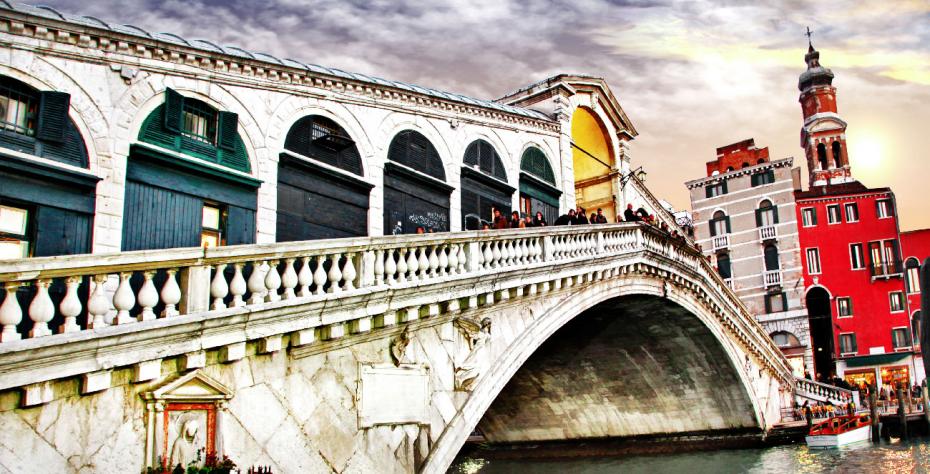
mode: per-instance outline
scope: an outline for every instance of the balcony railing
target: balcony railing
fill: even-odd
[[[724,282],[729,289],[734,290],[733,278],[726,278],[725,277]]]
[[[776,228],[773,224],[768,226],[764,226],[759,228],[759,234],[760,240],[764,241],[771,240],[775,240],[777,237],[777,233]]]
[[[729,234],[725,235],[721,235],[713,237],[712,245],[714,251],[718,250],[725,249],[729,247]]]
[[[902,262],[898,260],[892,262],[874,262],[870,267],[871,276],[874,278],[885,278],[899,276],[903,275]]]
[[[768,270],[763,273],[764,283],[765,286],[772,286],[781,285],[782,281],[782,276],[780,270]]]

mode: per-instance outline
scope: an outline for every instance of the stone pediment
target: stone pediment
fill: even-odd
[[[148,400],[178,401],[183,400],[205,401],[212,400],[226,400],[232,398],[233,394],[231,390],[221,383],[210,377],[199,370],[197,370],[165,383],[156,390],[146,393],[144,397]]]
[[[817,121],[807,126],[809,133],[812,133],[820,131],[841,129],[845,128],[846,124],[842,120],[829,118],[825,118]]]

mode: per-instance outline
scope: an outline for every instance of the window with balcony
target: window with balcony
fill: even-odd
[[[910,349],[911,347],[911,340],[910,335],[908,332],[908,328],[904,327],[900,328],[892,328],[892,345],[895,350]]]
[[[29,230],[30,211],[24,206],[17,206],[0,204],[0,260],[11,259],[25,258],[30,256],[30,243],[32,239],[28,236]]]
[[[901,263],[899,257],[897,241],[892,239],[890,240],[869,242],[870,269],[873,277],[884,277],[899,276],[902,272]]]
[[[730,221],[728,216],[722,211],[718,210],[713,214],[713,218],[709,221],[709,225],[711,236],[725,235],[730,233]]]
[[[857,270],[865,268],[865,264],[863,254],[863,248],[861,243],[850,244],[850,252],[851,270]]]
[[[821,273],[821,265],[819,255],[819,248],[810,248],[806,250],[807,266],[808,273],[812,275]]]
[[[837,297],[837,311],[838,317],[850,317],[853,313],[851,299],[850,297]]]
[[[890,199],[880,199],[876,201],[876,209],[878,218],[888,218],[893,217],[894,214],[892,204]]]
[[[905,265],[906,269],[905,278],[906,276],[906,284],[907,292],[911,294],[920,292],[919,263],[917,259],[912,257],[907,260]]]
[[[717,256],[717,264],[718,272],[723,279],[728,279],[732,278],[731,264],[730,259],[728,254],[723,253]]]
[[[787,303],[786,294],[783,292],[765,294],[765,299],[766,313],[769,314],[787,311]]]
[[[856,222],[859,220],[859,216],[857,203],[845,203],[844,206],[846,219],[847,223]]]
[[[840,351],[842,355],[854,355],[857,353],[857,349],[856,338],[854,333],[839,334],[839,341]]]
[[[827,205],[828,220],[828,224],[835,224],[840,223],[842,219],[841,217],[840,208],[838,204],[836,205]]]
[[[765,271],[772,271],[780,269],[778,254],[779,254],[777,246],[773,245],[766,245],[764,248],[764,253]]]
[[[891,312],[900,312],[904,311],[904,296],[903,292],[897,291],[889,293],[890,309]]]
[[[812,227],[817,225],[817,214],[815,208],[803,208],[801,214],[802,212],[802,225],[805,227]]]
[[[757,227],[765,227],[774,225],[778,223],[778,215],[777,208],[773,205],[771,201],[766,199],[761,202],[758,209],[756,209],[756,219]]]

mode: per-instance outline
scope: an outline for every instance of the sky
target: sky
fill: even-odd
[[[773,159],[794,157],[796,166],[807,168],[798,138],[802,119],[796,80],[805,69],[806,27],[813,29],[813,44],[821,53],[821,64],[835,72],[839,114],[848,122],[847,141],[853,175],[869,187],[890,186],[896,194],[902,230],[930,227],[930,203],[924,183],[930,178],[930,159],[924,146],[930,127],[930,0],[841,1],[617,0],[463,0],[441,1],[391,0],[232,0],[223,2],[206,0],[42,0],[46,4],[66,12],[217,42],[313,63],[490,99],[558,73],[579,73],[604,77],[640,134],[631,144],[634,165],[645,167],[649,189],[681,210],[691,207],[684,182],[705,176],[704,162],[715,159],[715,148],[753,137],[759,147],[768,146]]]

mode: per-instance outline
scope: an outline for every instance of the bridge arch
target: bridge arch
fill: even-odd
[[[628,297],[655,299],[689,314],[719,346],[720,352],[730,367],[748,408],[753,412],[739,427],[767,429],[773,406],[778,406],[778,383],[759,383],[763,378],[763,371],[751,361],[751,356],[727,335],[725,327],[717,319],[714,312],[696,293],[675,288],[669,282],[654,278],[636,278],[634,284],[627,278],[609,278],[585,286],[579,290],[566,292],[538,312],[524,330],[508,341],[504,341],[492,331],[492,362],[486,374],[482,375],[468,398],[431,448],[423,472],[443,471],[450,464],[475,428],[507,385],[534,354],[561,329],[597,306],[606,302],[623,300]],[[506,347],[494,347],[496,342],[506,343]]]

